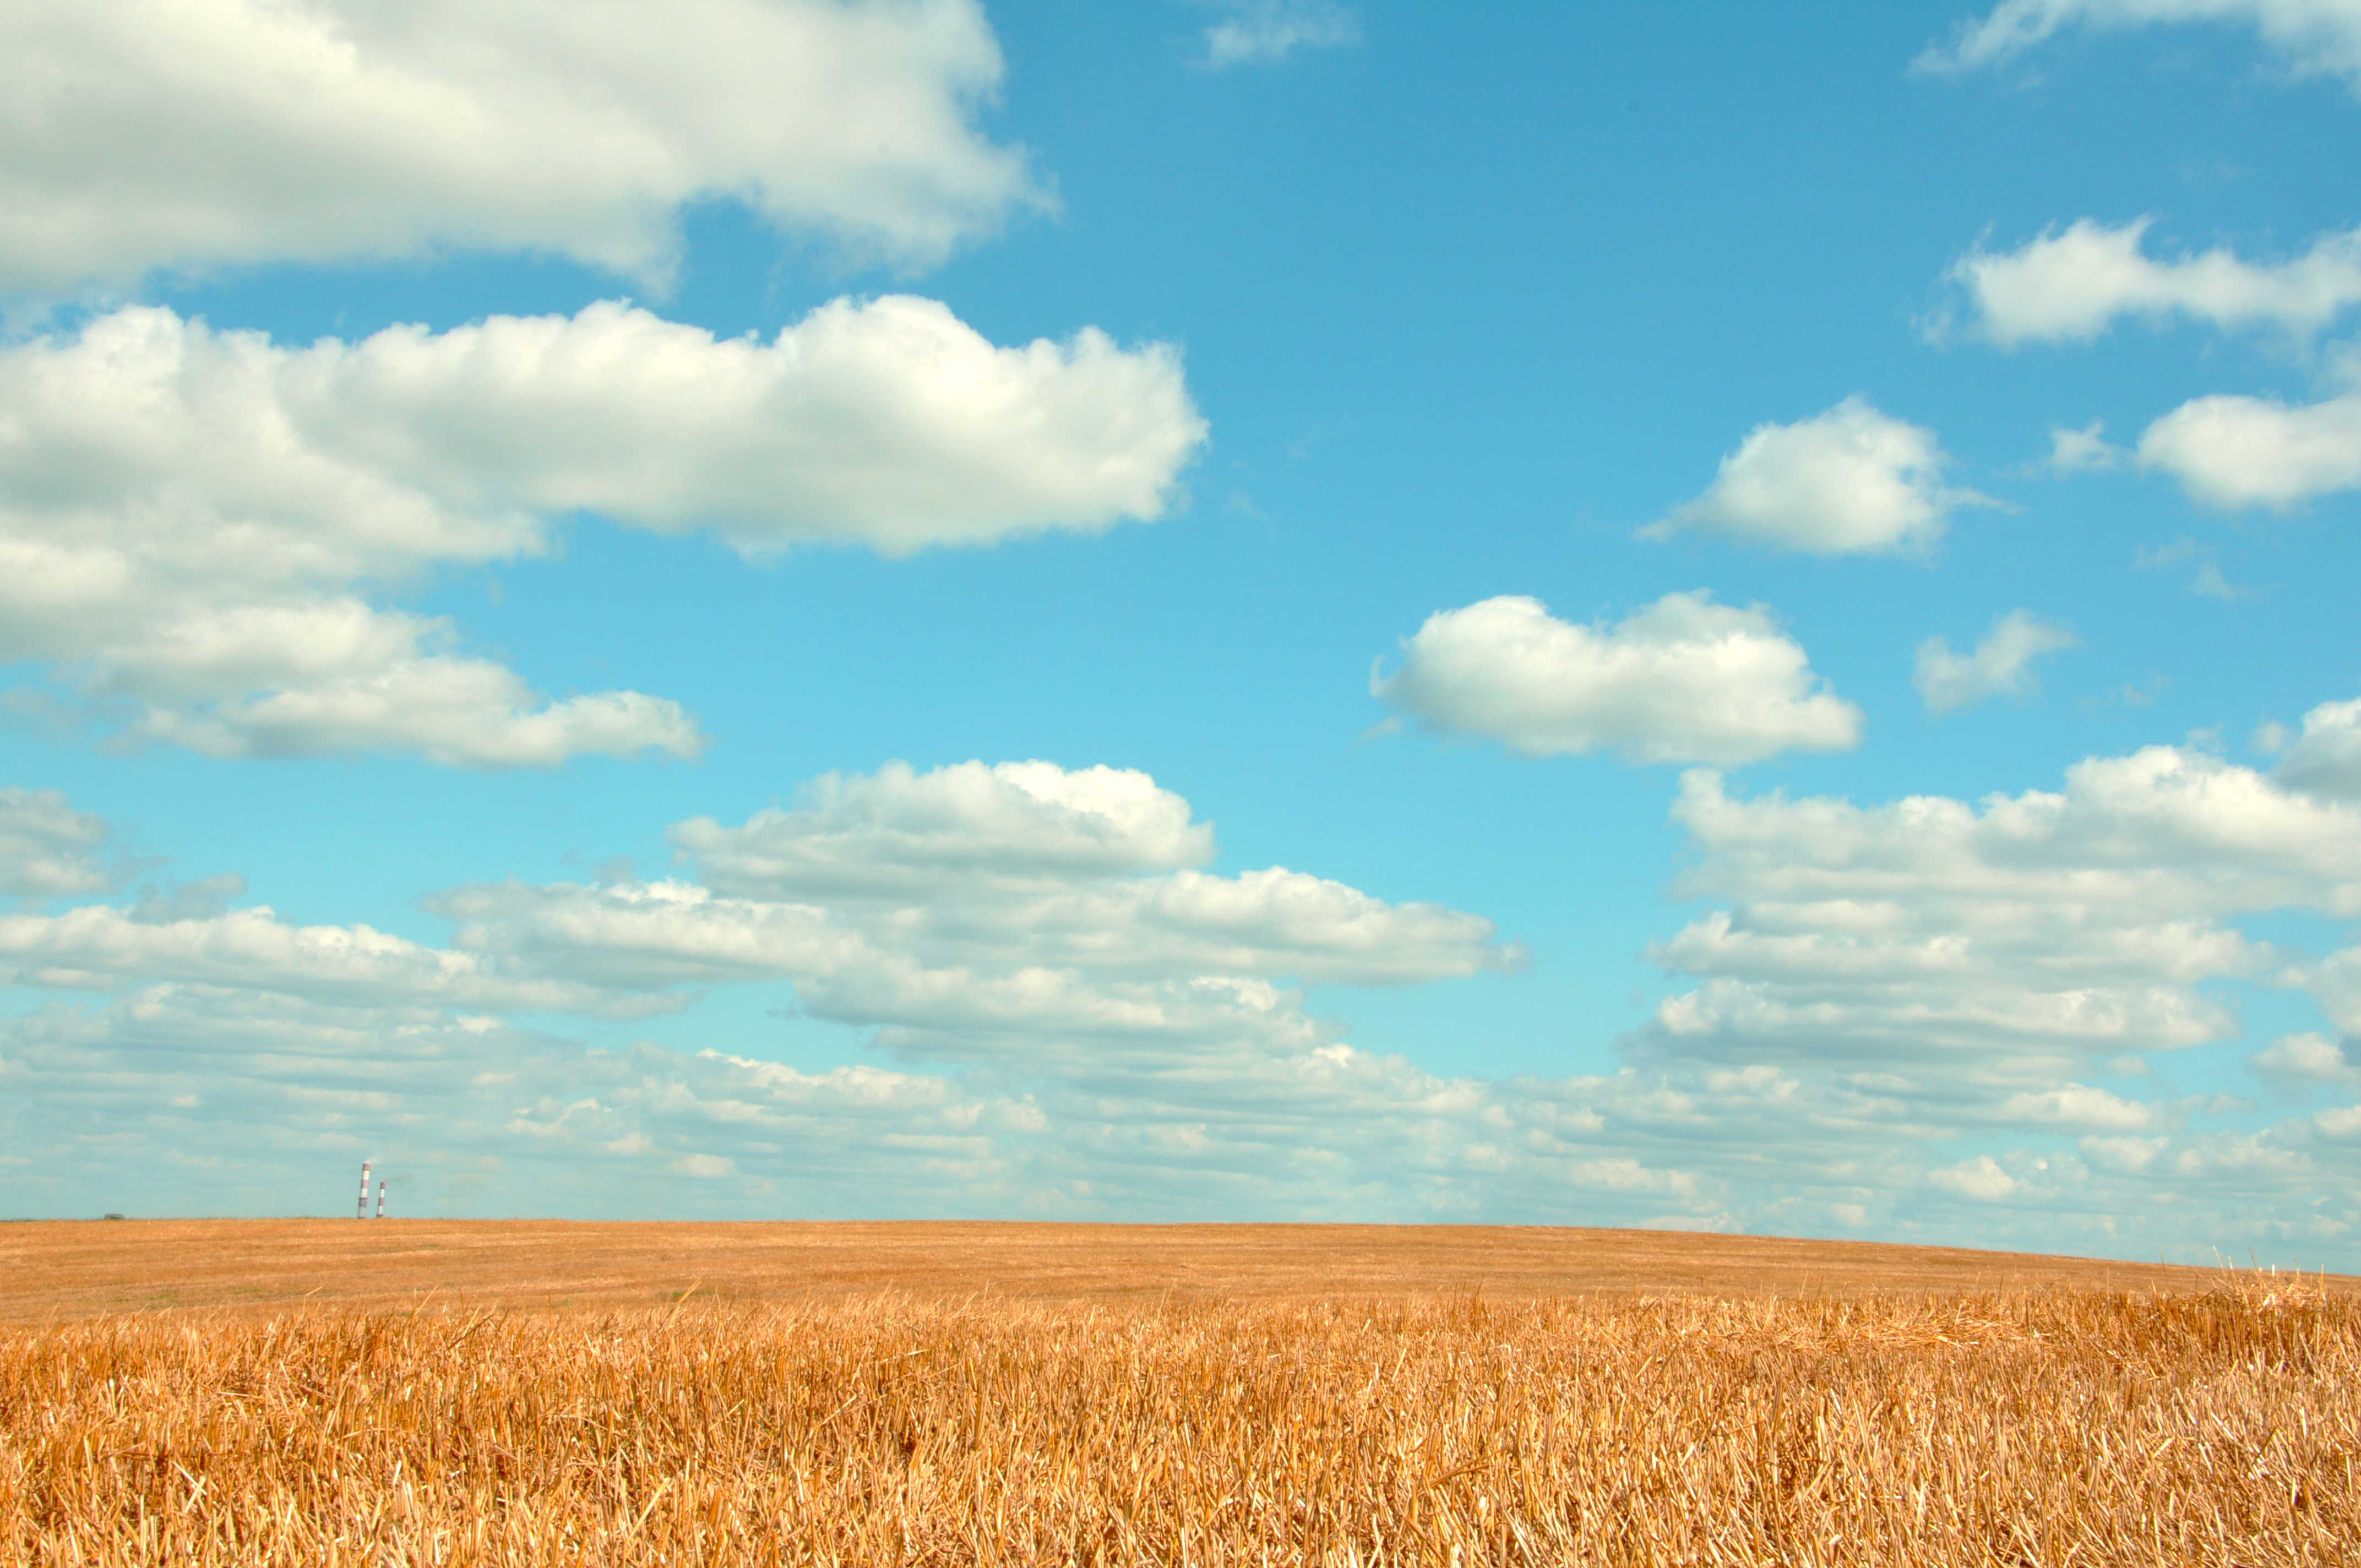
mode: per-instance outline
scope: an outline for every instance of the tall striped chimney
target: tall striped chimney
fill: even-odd
[[[386,1182],[380,1178],[378,1187],[377,1209],[375,1217],[380,1219],[384,1218]]]
[[[370,1180],[371,1162],[364,1160],[361,1169],[359,1195],[357,1203],[356,1219],[366,1219]]]

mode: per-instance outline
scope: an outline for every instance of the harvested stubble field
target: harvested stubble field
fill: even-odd
[[[939,1269],[927,1272],[928,1228],[904,1226],[897,1281],[863,1289],[778,1277],[770,1291],[631,1302],[608,1255],[575,1282],[599,1303],[564,1310],[434,1291],[396,1308],[368,1289],[341,1304],[258,1302],[216,1277],[214,1304],[126,1314],[68,1310],[60,1247],[96,1275],[146,1227],[8,1227],[0,1247],[15,1325],[0,1329],[0,1557],[11,1563],[2323,1563],[2361,1561],[2361,1298],[2344,1281],[2162,1269],[2130,1286],[2089,1265],[1980,1256],[1861,1248],[1866,1288],[1828,1266],[1852,1249],[1824,1249],[1808,1294],[1781,1277],[1655,1293],[1634,1279],[1583,1294],[1583,1261],[1656,1250],[1696,1273],[1735,1273],[1749,1244],[1598,1233],[1399,1233],[1400,1246],[1457,1283],[1448,1295],[1370,1288],[1374,1274],[1288,1292],[1176,1288],[1172,1257],[1140,1263],[1149,1288],[1119,1293],[1092,1262],[1155,1234],[1043,1227],[1006,1233],[1015,1263],[996,1281],[965,1252],[991,1232],[935,1227]],[[1386,1233],[1263,1232],[1278,1277],[1330,1251],[1378,1266]],[[415,1244],[353,1225],[316,1235],[342,1256]],[[1246,1245],[1255,1233],[1166,1232],[1173,1255]],[[1061,1255],[1065,1290],[1036,1276]]]

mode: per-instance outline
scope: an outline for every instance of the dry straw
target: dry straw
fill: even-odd
[[[2069,1291],[1936,1299],[1191,1305],[1129,1311],[878,1299],[776,1310],[698,1299],[639,1315],[300,1313],[266,1321],[168,1314],[0,1332],[0,1560],[24,1563],[1405,1564],[1549,1563],[2267,1564],[2352,1562],[2361,1535],[2361,1302],[2276,1281],[2171,1298]]]

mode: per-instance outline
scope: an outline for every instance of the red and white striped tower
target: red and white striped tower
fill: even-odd
[[[371,1168],[371,1162],[364,1161],[361,1169],[359,1196],[357,1204],[356,1219],[367,1219],[367,1213]]]
[[[386,1184],[384,1179],[380,1179],[378,1185],[377,1208],[375,1217],[380,1219],[384,1218]]]

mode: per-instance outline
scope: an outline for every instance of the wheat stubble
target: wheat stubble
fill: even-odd
[[[159,1312],[0,1328],[0,1556],[22,1563],[2335,1563],[2361,1539],[2361,1299],[2315,1283],[2242,1276],[2173,1293],[2081,1288],[1790,1297],[1060,1301],[874,1294],[570,1312],[459,1307]]]

